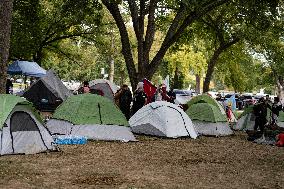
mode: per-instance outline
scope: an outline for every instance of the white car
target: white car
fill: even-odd
[[[175,89],[173,91],[176,95],[175,104],[185,104],[190,100],[192,96],[192,92],[187,90],[183,90]]]

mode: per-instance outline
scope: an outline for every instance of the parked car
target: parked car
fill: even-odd
[[[176,95],[175,104],[185,104],[190,100],[192,95],[191,91],[185,90],[174,89],[173,91]]]
[[[250,95],[245,95],[247,94],[243,95],[240,97],[243,103],[243,107],[248,107],[250,105],[254,105],[256,103],[256,99],[252,98],[254,97]]]

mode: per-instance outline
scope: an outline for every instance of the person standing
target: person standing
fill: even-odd
[[[268,103],[268,108],[270,109],[272,114],[271,117],[272,121],[271,124],[273,125],[277,124],[279,113],[282,109],[282,104],[281,104],[279,99],[278,97],[274,97],[274,101],[272,105],[269,105]]]
[[[13,87],[13,84],[11,80],[9,79],[7,79],[6,82],[6,94],[11,94],[10,90],[11,92]],[[12,92],[12,93],[13,93],[14,92]]]
[[[258,101],[260,102],[253,107],[253,111],[255,116],[255,121],[254,130],[257,131],[258,129],[259,128],[262,134],[264,133],[264,129],[265,125],[267,122],[267,102],[263,99],[265,98],[262,98]]]
[[[118,105],[121,111],[122,111],[128,121],[130,118],[130,107],[132,100],[132,94],[128,86],[129,85],[124,84],[119,91],[115,96],[118,100]]]
[[[174,102],[176,98],[176,95],[174,91],[173,92],[173,88],[170,88],[170,91],[166,94],[168,95],[170,99],[169,102],[174,103],[172,104],[176,103]]]
[[[147,104],[147,96],[145,92],[144,91],[143,86],[143,82],[139,82],[137,85],[137,89],[135,90],[133,95],[133,99],[132,114],[134,114],[141,108],[145,105]]]
[[[160,86],[159,86],[156,91],[154,95],[154,100],[153,98],[152,102],[158,101],[162,101],[162,93],[161,95],[162,92]]]
[[[167,93],[166,86],[167,85],[163,85],[161,86],[161,90],[162,100],[165,101],[170,102],[171,99],[170,98]]]
[[[79,94],[90,93],[89,81],[88,83],[88,81],[84,81],[83,84],[83,86],[79,88],[78,92]]]

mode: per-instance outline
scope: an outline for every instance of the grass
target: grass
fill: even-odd
[[[32,155],[22,155],[2,156],[0,159],[0,180],[1,188],[97,188],[282,188],[284,185],[284,149],[273,146],[259,145],[247,141],[245,133],[237,132],[235,136],[217,138],[213,137],[201,137],[195,140],[187,138],[177,139],[163,139],[155,137],[141,136],[137,136],[139,142],[132,142],[128,143],[95,141],[84,145],[69,145],[61,146],[61,152],[44,153]]]

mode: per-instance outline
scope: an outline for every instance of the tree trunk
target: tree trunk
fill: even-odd
[[[282,79],[278,78],[277,81],[277,95],[279,98],[282,104],[284,101],[284,83]]]
[[[219,48],[217,49],[216,49],[208,64],[207,69],[206,75],[203,86],[203,93],[207,92],[209,91],[209,87],[211,79],[212,76],[214,71],[214,67],[216,66],[220,53],[221,55],[222,49],[223,48]]]
[[[113,56],[114,52],[114,41],[113,30],[111,30],[111,53],[112,53],[110,57],[110,65],[109,78],[110,82],[113,82],[114,78],[114,54]]]
[[[1,0],[0,3],[0,95],[2,92],[2,94],[6,92],[6,87],[7,71],[9,52],[10,44],[11,24],[12,16],[13,0]]]
[[[207,92],[209,91],[209,87],[211,79],[212,76],[214,71],[214,67],[215,67],[218,61],[220,54],[230,47],[235,44],[239,41],[240,41],[240,38],[236,38],[224,44],[222,44],[216,49],[215,49],[214,53],[209,62],[207,68],[206,76],[204,81],[203,88],[203,93]]]
[[[198,95],[199,94],[201,93],[200,89],[202,88],[200,88],[201,80],[200,75],[197,74],[195,75],[196,79],[196,86],[195,91]]]
[[[113,56],[111,56],[110,65],[109,80],[111,82],[113,82],[114,78],[114,60]]]
[[[168,30],[165,38],[159,50],[150,63],[149,60],[149,54],[154,39],[155,31],[155,11],[158,1],[156,0],[150,0],[149,5],[150,6],[146,6],[146,1],[144,0],[136,1],[132,0],[128,0],[129,9],[131,14],[133,26],[138,44],[138,70],[136,70],[132,54],[130,42],[128,34],[125,23],[121,14],[118,4],[121,1],[116,1],[102,0],[102,2],[107,8],[112,15],[119,29],[122,45],[122,53],[124,57],[126,64],[128,73],[132,87],[136,89],[136,84],[145,77],[150,80],[159,67],[167,51],[180,37],[188,26],[189,26],[195,21],[210,11],[223,4],[227,3],[227,0],[209,1],[199,8],[188,13],[185,7],[182,2],[171,25]],[[145,9],[147,7],[149,13],[148,16],[148,23],[146,32],[145,36],[144,27],[144,18],[146,14]],[[138,5],[140,5],[140,9],[139,10]],[[144,36],[146,37],[144,41]]]

